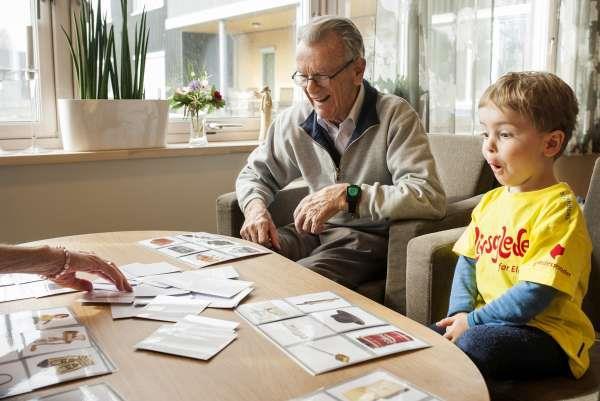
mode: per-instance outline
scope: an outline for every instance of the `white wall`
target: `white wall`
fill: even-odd
[[[233,190],[235,178],[247,159],[248,153],[224,155],[123,160],[20,166],[0,166],[0,243],[16,243],[60,236],[94,232],[161,229],[174,230],[216,231],[215,202],[218,195]]]

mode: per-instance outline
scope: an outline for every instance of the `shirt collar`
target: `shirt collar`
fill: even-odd
[[[355,128],[357,122],[360,111],[361,111],[363,102],[364,102],[365,92],[364,84],[362,82],[360,86],[359,92],[351,109],[348,115],[344,121],[340,125],[344,124],[346,121],[351,120]],[[331,128],[336,128],[333,124],[326,120],[322,118],[317,114],[317,123],[327,130]]]

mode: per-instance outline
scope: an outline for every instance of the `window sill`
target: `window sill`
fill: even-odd
[[[21,154],[12,152],[0,153],[0,166],[38,165],[51,164],[59,164],[111,160],[147,159],[156,158],[188,157],[201,156],[215,156],[239,153],[248,153],[255,149],[258,145],[258,141],[253,140],[249,141],[208,142],[208,146],[192,148],[188,147],[187,144],[170,144],[163,148],[133,149],[99,151],[79,152],[68,152],[61,150],[51,150],[47,153],[35,154]]]

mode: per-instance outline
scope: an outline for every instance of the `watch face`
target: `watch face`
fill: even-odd
[[[354,197],[358,196],[359,192],[359,187],[355,186],[349,186],[347,190],[348,195],[352,197]]]

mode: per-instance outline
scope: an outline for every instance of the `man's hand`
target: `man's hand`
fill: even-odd
[[[349,185],[344,183],[331,185],[305,197],[299,204],[294,212],[294,221],[295,227],[298,233],[305,233],[318,234],[323,231],[325,223],[333,216],[340,211],[346,209],[346,190]]]
[[[439,327],[446,327],[446,332],[444,337],[455,343],[462,334],[469,328],[467,318],[467,313],[461,312],[449,317],[443,319],[435,324]]]
[[[281,248],[277,231],[271,216],[262,200],[258,199],[255,199],[249,202],[244,211],[245,220],[240,232],[242,238],[258,244],[280,250]]]

